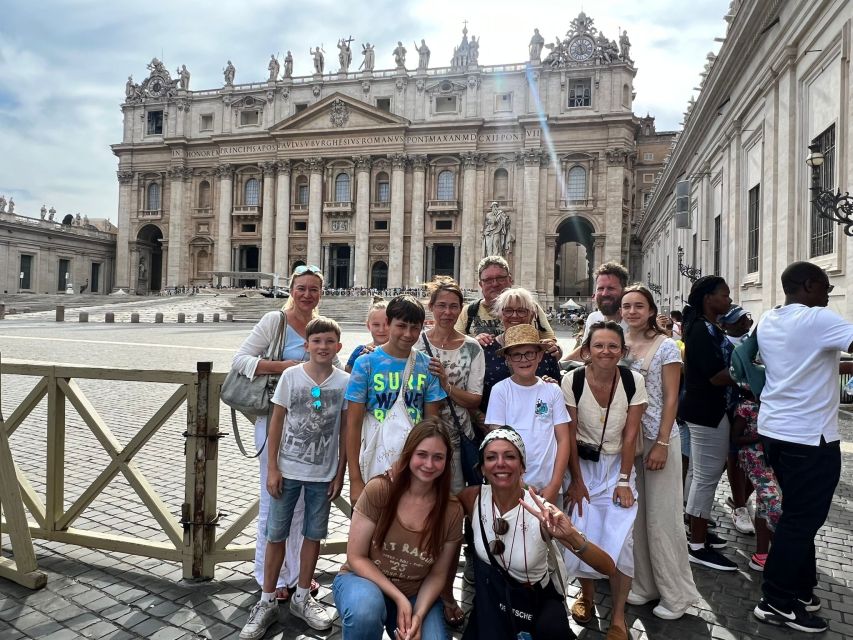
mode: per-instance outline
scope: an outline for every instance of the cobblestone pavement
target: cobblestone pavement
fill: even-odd
[[[248,561],[219,565],[213,582],[183,582],[180,566],[176,563],[35,540],[40,568],[48,573],[47,587],[34,593],[0,579],[0,639],[147,638],[161,640],[180,638],[236,638],[258,593]],[[87,325],[8,321],[0,322],[0,352],[3,358],[90,365],[194,371],[196,361],[213,361],[215,370],[226,371],[232,354],[249,330],[249,325]],[[724,481],[718,491],[715,513],[721,535],[731,542],[726,553],[738,563],[739,571],[726,575],[697,567],[693,573],[703,600],[678,622],[664,622],[651,615],[652,606],[628,607],[632,638],[786,638],[797,634],[759,624],[750,612],[759,595],[760,575],[746,566],[755,540],[735,531],[724,504],[728,491]],[[830,621],[830,629],[822,638],[853,638],[853,572],[849,560],[853,546],[853,470],[853,414],[842,412],[845,465],[830,517],[817,539],[821,575],[818,593],[825,605],[821,614]],[[80,380],[79,385],[121,443],[126,443],[174,390],[173,385]],[[117,476],[73,525],[80,528],[163,540],[167,539],[123,476]],[[177,519],[183,499],[183,415],[178,411],[133,459]],[[66,507],[85,490],[110,460],[81,419],[70,409],[67,421]],[[219,492],[224,526],[230,524],[257,493],[257,462],[242,459],[229,435],[220,442]],[[45,490],[45,400],[11,438],[14,457],[39,494]],[[267,638],[340,638],[339,625],[329,634],[318,634],[281,607],[278,622],[268,633]],[[6,417],[37,381],[15,376],[3,376],[2,408]],[[332,604],[330,585],[343,556],[326,556],[317,565],[323,603]],[[343,356],[367,337],[359,326],[345,330]],[[330,526],[333,537],[345,536],[348,521],[334,509]],[[607,586],[599,585],[598,614],[606,620],[611,606]],[[596,622],[586,629],[572,625],[579,637],[591,640],[605,637]],[[460,575],[456,584],[463,603],[471,602]],[[251,543],[253,525],[236,542]],[[2,537],[3,555],[9,555],[9,539]],[[243,425],[245,435],[251,434],[249,424]]]

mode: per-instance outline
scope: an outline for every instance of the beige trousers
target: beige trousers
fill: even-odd
[[[688,558],[683,517],[683,501],[681,452],[679,431],[673,430],[666,464],[663,470],[651,471],[645,468],[644,462],[655,442],[643,436],[643,456],[635,458],[636,480],[639,507],[634,529],[634,557],[635,571],[631,590],[638,596],[651,600],[659,598],[666,609],[676,613],[682,613],[692,604],[699,600],[700,596],[695,586]]]

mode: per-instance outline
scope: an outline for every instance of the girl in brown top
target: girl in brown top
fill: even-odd
[[[462,537],[462,506],[450,493],[452,447],[447,429],[436,417],[422,421],[411,430],[391,479],[381,475],[369,481],[354,508],[347,547],[347,561],[333,582],[333,592],[346,640],[380,640],[385,630],[393,640],[444,640],[448,637],[439,596]]]

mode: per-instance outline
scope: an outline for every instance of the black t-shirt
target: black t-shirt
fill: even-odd
[[[691,423],[711,427],[717,427],[729,405],[727,387],[710,384],[710,379],[720,371],[729,367],[731,350],[729,341],[718,327],[702,318],[697,318],[690,326],[684,338],[684,361],[685,391],[679,403],[678,418]]]

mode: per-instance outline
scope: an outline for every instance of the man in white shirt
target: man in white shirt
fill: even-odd
[[[820,599],[812,592],[817,583],[814,538],[827,517],[840,476],[841,460],[838,425],[839,395],[838,374],[853,372],[853,362],[840,363],[839,351],[853,351],[853,324],[826,308],[833,286],[821,268],[809,262],[794,262],[780,276],[786,303],[766,313],[756,328],[760,354],[766,368],[766,382],[761,393],[758,426],[766,458],[774,472],[783,496],[783,513],[777,527],[764,570],[761,601],[754,608],[754,615],[761,621],[814,633],[826,630],[826,621],[812,614],[820,609]]]
[[[623,321],[621,313],[621,300],[624,290],[627,286],[629,274],[624,266],[615,262],[607,262],[599,266],[595,273],[595,293],[594,297],[598,310],[590,312],[586,319],[581,345],[589,333],[590,326],[595,323],[610,320],[620,323],[624,332],[628,331],[628,324]],[[575,350],[564,356],[563,361],[580,361],[580,345]]]

